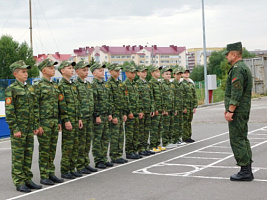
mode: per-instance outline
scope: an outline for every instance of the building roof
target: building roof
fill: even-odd
[[[87,45],[87,47],[76,49],[74,49],[74,54],[77,56],[86,56],[92,54],[92,52],[96,49],[93,47],[88,47]]]
[[[44,54],[38,54],[38,56],[35,56],[36,62],[36,63],[40,63],[41,62],[45,59],[50,55],[56,60],[58,61],[69,60],[71,58],[71,54],[60,54],[59,52],[55,52],[55,54],[46,54],[48,55]]]
[[[248,51],[251,53],[257,55],[255,56],[260,56],[267,55],[267,50],[257,50],[253,51]]]

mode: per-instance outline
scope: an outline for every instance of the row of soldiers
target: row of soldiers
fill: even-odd
[[[63,61],[58,68],[63,77],[58,84],[50,79],[55,75],[55,67],[58,63],[46,58],[38,66],[44,77],[32,86],[26,83],[28,76],[27,70],[31,68],[22,61],[18,61],[12,64],[10,68],[16,78],[15,82],[6,89],[6,120],[9,125],[11,133],[12,161],[12,178],[17,190],[23,192],[29,192],[33,189],[39,189],[43,186],[35,184],[32,180],[33,175],[31,171],[34,135],[37,135],[39,146],[39,164],[41,184],[50,185],[61,183],[66,179],[73,179],[98,170],[90,166],[89,153],[92,144],[92,150],[96,167],[101,169],[112,167],[115,163],[122,164],[127,163],[129,159],[137,159],[174,147],[185,142],[195,142],[191,138],[192,131],[191,126],[193,115],[197,107],[197,99],[193,82],[189,78],[189,69],[183,72],[178,69],[173,70],[169,67],[161,68],[154,66],[150,68],[143,66],[136,67],[129,65],[124,68],[127,78],[123,83],[119,79],[121,67],[117,64],[103,65],[96,63],[91,66],[84,61],[76,62]],[[61,178],[56,177],[54,163],[58,134],[62,129],[62,139]],[[106,66],[112,76],[104,83],[104,70]],[[92,84],[86,80],[90,68],[94,78]],[[123,158],[123,151],[124,137],[123,124],[125,124],[125,145],[126,159]],[[70,79],[74,74],[74,68],[78,76],[74,82]],[[150,81],[146,81],[148,71],[152,77]],[[111,161],[108,160],[108,148],[110,142],[110,155]],[[172,73],[175,77],[174,81],[170,82]],[[135,81],[136,72],[140,79]]]

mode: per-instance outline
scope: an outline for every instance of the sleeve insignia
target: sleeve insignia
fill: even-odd
[[[10,105],[12,101],[12,98],[11,97],[7,97],[5,100],[7,105]]]
[[[64,97],[63,94],[59,94],[58,96],[58,100],[61,101],[65,98]]]
[[[125,95],[127,96],[128,95],[128,91],[126,89],[125,91]]]

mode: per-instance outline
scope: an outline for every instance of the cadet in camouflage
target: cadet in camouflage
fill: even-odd
[[[39,131],[38,135],[39,149],[39,167],[40,173],[41,183],[45,185],[54,185],[54,183],[62,183],[64,179],[60,179],[55,176],[55,167],[54,162],[58,137],[59,127],[59,101],[58,99],[59,91],[57,83],[50,79],[55,75],[55,69],[54,65],[58,64],[57,62],[53,62],[52,60],[47,58],[41,62],[38,66],[43,75],[42,79],[34,84],[35,93],[39,107],[38,111],[37,111],[40,123]]]
[[[112,162],[114,163],[123,164],[127,162],[129,162],[128,161],[122,158],[123,151],[124,137],[123,124],[127,119],[127,105],[126,98],[124,92],[124,86],[119,78],[121,67],[116,64],[112,64],[108,66],[109,72],[111,76],[107,81],[107,83],[109,91],[109,96],[110,98],[109,102],[111,107],[112,115],[112,121],[109,122],[109,129],[111,137],[110,150],[110,157]]]
[[[251,167],[252,161],[252,153],[250,143],[247,136],[248,134],[248,123],[251,105],[252,79],[251,71],[245,64],[242,60],[242,42],[236,42],[238,43],[228,44],[225,52],[224,53],[229,64],[232,66],[228,73],[228,77],[226,81],[225,96],[225,118],[228,122],[229,130],[230,142],[233,153],[238,166],[242,166],[240,172],[231,176],[229,180],[236,181],[252,181],[254,178]]]
[[[79,61],[74,67],[78,76],[77,80],[74,81],[76,84],[78,92],[78,98],[80,102],[80,106],[82,115],[83,128],[79,129],[79,144],[77,164],[76,167],[78,172],[82,174],[90,174],[91,172],[95,172],[98,170],[93,168],[88,164],[90,164],[89,153],[91,145],[92,135],[93,118],[94,104],[93,92],[92,87],[89,81],[86,80],[88,73],[90,65],[87,62],[83,61]]]
[[[192,128],[191,124],[193,119],[193,115],[196,111],[198,104],[195,87],[194,82],[189,78],[190,74],[190,72],[189,70],[185,70],[183,74],[183,81],[185,92],[184,104],[183,119],[183,135],[182,137],[184,142],[190,143],[195,142],[191,137],[192,137]]]
[[[151,119],[154,115],[154,101],[150,87],[147,81],[146,82],[147,70],[148,70],[146,66],[140,66],[136,69],[138,70],[137,74],[139,78],[136,82],[138,88],[141,104],[142,102],[144,117],[140,119],[139,120],[139,130],[140,140],[139,142],[140,146],[138,147],[138,151],[140,155],[148,156],[151,154],[155,154],[155,152],[150,151],[149,148],[148,140],[151,127]]]
[[[183,83],[181,79],[183,72],[177,68],[175,70],[174,68],[173,74],[175,78],[173,82],[171,83],[174,91],[174,102],[175,110],[177,113],[178,114],[174,115],[174,124],[172,134],[174,144],[179,144],[177,145],[184,144],[186,143],[182,142],[183,126],[183,115],[184,105],[185,92]]]
[[[142,104],[139,98],[138,86],[136,85],[134,81],[136,70],[136,68],[132,65],[128,65],[123,69],[126,73],[127,79],[123,82],[128,108],[128,118],[126,122],[125,123],[125,131],[126,139],[125,146],[126,158],[131,159],[137,159],[142,158],[142,156],[138,154],[139,141],[140,141],[139,137],[140,137],[138,130],[139,122],[139,118],[141,119],[143,116],[142,110],[143,110]]]
[[[33,149],[34,143],[34,139],[33,134],[37,134],[39,125],[38,119],[39,118],[35,117],[37,110],[38,105],[35,97],[34,88],[26,83],[28,76],[27,70],[31,68],[30,66],[26,65],[24,61],[20,60],[10,65],[10,68],[17,80],[7,88],[5,92],[5,102],[6,122],[8,123],[10,131],[12,155],[12,179],[15,186],[18,191],[23,192],[31,192],[31,189],[39,189],[42,187],[32,182],[33,175],[31,171]]]
[[[70,79],[73,75],[74,71],[73,67],[77,64],[75,62],[63,61],[58,68],[59,72],[61,73],[63,77],[59,84],[60,95],[58,96],[60,108],[60,114],[62,126],[62,148],[61,171],[61,178],[72,179],[76,177],[80,177],[83,175],[77,172],[76,173],[76,169],[78,154],[78,149],[79,145],[78,141],[79,133],[79,129],[83,128],[82,117],[80,107],[80,103],[78,99],[78,92],[76,84]]]
[[[108,162],[107,155],[108,151],[108,147],[110,140],[110,136],[108,124],[112,119],[110,103],[109,98],[109,86],[103,81],[104,75],[104,68],[107,66],[96,63],[89,67],[94,76],[94,79],[92,85],[94,101],[93,125],[93,147],[92,149],[94,157],[94,162],[96,163],[96,167],[103,169],[107,167],[111,167],[115,164]]]
[[[153,117],[152,115],[151,122],[150,141],[150,151],[156,152],[160,152],[162,150],[166,150],[166,149],[160,146],[159,146],[161,142],[160,143],[162,128],[162,118],[163,106],[162,87],[161,82],[157,81],[160,77],[160,71],[163,67],[158,68],[157,66],[153,66],[149,69],[149,73],[151,73],[152,77],[150,81],[149,80],[149,85],[152,93],[152,97],[154,101],[154,107],[155,113]]]
[[[166,67],[161,70],[162,76],[164,80],[162,82],[162,91],[163,109],[162,122],[163,126],[162,135],[162,143],[163,147],[170,148],[172,148],[176,146],[173,142],[172,134],[173,128],[173,118],[176,113],[174,109],[174,97],[173,90],[174,86],[170,82],[172,70],[170,67]]]

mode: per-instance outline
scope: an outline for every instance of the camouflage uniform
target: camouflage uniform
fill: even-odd
[[[90,162],[89,157],[89,153],[91,145],[92,133],[92,128],[93,124],[92,123],[93,117],[94,103],[93,92],[91,84],[87,81],[83,81],[79,76],[75,82],[77,87],[81,110],[82,116],[83,128],[79,130],[79,145],[78,156],[77,165],[76,167],[78,171],[88,166]]]
[[[192,133],[192,129],[191,125],[193,118],[193,110],[195,107],[196,109],[198,105],[195,87],[193,82],[183,79],[183,83],[185,92],[184,103],[184,110],[185,108],[187,109],[187,113],[183,113],[183,141],[185,141],[189,139],[191,139]]]
[[[71,81],[69,81],[64,78],[62,78],[59,84],[59,88],[60,92],[59,96],[60,114],[62,126],[62,150],[61,169],[61,173],[64,174],[75,172],[76,164],[77,164],[78,152],[79,122],[82,117],[80,107],[80,103],[78,99],[78,92],[76,84]],[[72,126],[72,130],[67,130],[65,126],[65,122],[71,122]]]
[[[244,63],[242,59],[234,64],[231,68],[228,73],[228,77],[226,82],[225,97],[225,106],[226,112],[231,104],[237,106],[234,112],[233,121],[229,122],[228,121],[230,139],[230,143],[238,166],[246,166],[252,163],[252,153],[249,140],[247,139],[248,129],[247,123],[248,123],[251,105],[252,76],[250,70]]]
[[[138,152],[139,143],[140,139],[139,138],[140,136],[138,131],[139,123],[139,113],[143,112],[142,111],[142,107],[141,104],[139,100],[139,95],[137,83],[136,85],[134,81],[132,81],[127,78],[123,83],[124,84],[125,92],[126,97],[128,105],[128,114],[133,114],[134,118],[133,119],[127,118],[127,120],[125,123],[125,129],[126,141],[125,150],[126,154],[130,154]],[[136,69],[132,66],[128,68],[130,69],[126,69],[124,70],[132,71],[136,71]]]
[[[183,105],[185,93],[183,83],[184,85],[184,83],[180,81],[179,83],[175,78],[174,81],[172,83],[172,87],[174,91],[174,102],[175,110],[177,113],[178,114],[174,116],[174,124],[172,134],[173,138],[173,142],[176,143],[181,142],[180,138],[182,137],[183,131],[183,111],[184,107]]]
[[[140,119],[139,120],[139,131],[140,139],[139,143],[140,145],[138,149],[139,153],[148,149],[148,142],[149,134],[151,127],[151,112],[154,112],[154,101],[151,90],[149,85],[145,80],[139,79],[136,82],[138,88],[141,104],[143,105],[143,109],[144,117]]]
[[[55,167],[54,162],[58,137],[59,109],[59,101],[58,99],[59,91],[57,83],[53,81],[49,81],[43,77],[41,80],[37,82],[34,86],[38,104],[39,104],[39,109],[38,111],[40,123],[40,127],[42,127],[44,131],[42,135],[38,135],[39,149],[39,163],[40,175],[41,179],[46,179],[50,176],[55,174]]]
[[[156,148],[160,145],[160,141],[162,128],[162,113],[163,109],[162,88],[161,82],[152,77],[149,83],[151,90],[154,102],[154,110],[159,112],[159,115],[156,115],[151,118],[151,122],[150,141],[150,149],[152,148]]]
[[[108,147],[110,141],[110,137],[108,123],[108,115],[111,115],[109,99],[109,95],[108,86],[104,81],[99,81],[98,79],[94,79],[92,85],[94,101],[93,125],[93,149],[92,149],[94,157],[94,161],[96,164],[100,162],[106,163],[108,161],[107,157]],[[97,124],[96,121],[96,117],[100,117],[101,119],[101,124]]]
[[[162,83],[162,91],[163,107],[163,111],[169,112],[168,113],[168,115],[163,115],[162,118],[163,129],[162,132],[162,144],[164,147],[168,145],[173,143],[172,134],[173,124],[174,108],[174,103],[173,86],[169,80],[163,80]]]
[[[34,91],[33,87],[21,82],[17,80],[13,83],[6,89],[5,94],[6,99],[5,102],[6,122],[8,123],[10,131],[12,155],[12,179],[15,186],[25,185],[23,184],[31,183],[33,175],[31,171],[33,148],[34,144],[34,140],[33,131],[38,129],[38,120],[35,116],[35,110],[37,109],[37,105]],[[31,67],[25,65],[24,61],[20,61],[13,63],[10,67],[12,71],[18,68],[23,69]],[[14,133],[21,132],[21,138],[14,137]]]

